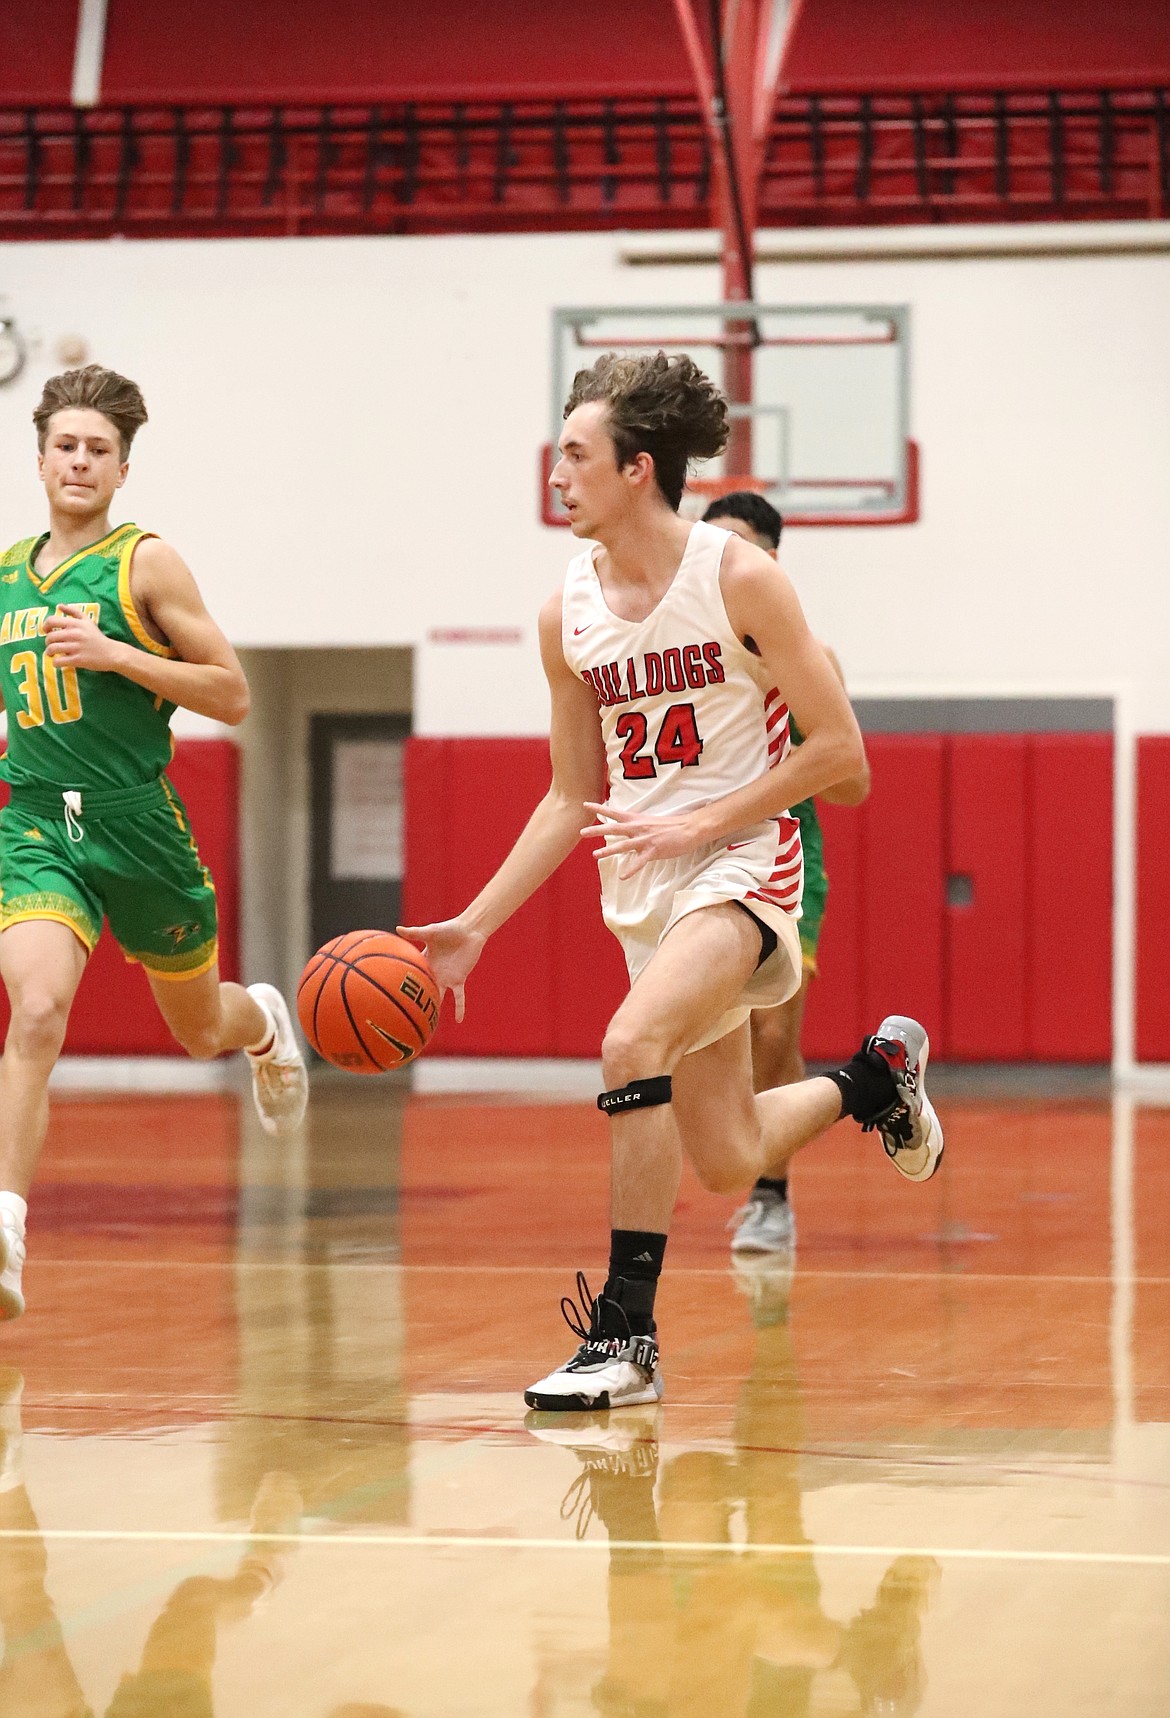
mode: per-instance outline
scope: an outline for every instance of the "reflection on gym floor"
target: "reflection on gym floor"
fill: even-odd
[[[731,1206],[685,1183],[661,1303],[667,1394],[662,1407],[595,1417],[525,1416],[520,1391],[566,1342],[557,1300],[603,1244],[606,1166],[601,1119],[585,1104],[412,1097],[399,1087],[324,1083],[303,1142],[282,1147],[258,1134],[235,1097],[84,1099],[58,1103],[42,1195],[32,1208],[26,1318],[0,1332],[0,1713],[5,1718],[620,1718],[976,1718],[1162,1718],[1170,1692],[1170,1242],[1170,1114],[1124,1104],[984,1098],[948,1106],[948,1173],[907,1193],[877,1156],[846,1138],[798,1167],[799,1257],[731,1270],[723,1226]]]
[[[917,1713],[925,1687],[920,1621],[940,1577],[934,1557],[902,1555],[888,1561],[873,1601],[844,1622],[826,1615],[812,1546],[804,1531],[799,1472],[803,1428],[797,1362],[787,1320],[788,1270],[772,1261],[760,1261],[751,1284],[756,1328],[751,1371],[742,1384],[730,1448],[681,1450],[660,1463],[660,1407],[596,1416],[528,1415],[532,1435],[572,1450],[581,1465],[560,1509],[583,1538],[595,1516],[610,1539],[607,1602],[610,1634],[603,1671],[590,1690],[593,1711],[619,1718],[636,1713],[698,1718],[714,1713],[756,1718],[806,1718],[814,1712]],[[542,1667],[542,1682],[552,1701],[539,1709],[562,1712],[553,1692],[566,1667],[551,1656]],[[733,1542],[758,1550],[728,1556]]]

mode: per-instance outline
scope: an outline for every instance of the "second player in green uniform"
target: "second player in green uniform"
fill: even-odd
[[[806,1075],[801,1048],[801,1031],[809,983],[817,974],[818,948],[828,893],[822,834],[815,801],[809,798],[789,808],[800,826],[804,868],[801,917],[798,925],[803,961],[802,986],[788,1001],[774,1008],[755,1010],[752,1016],[752,1053],[755,1091],[760,1092],[801,1081]],[[752,1256],[789,1255],[795,1243],[795,1221],[789,1200],[787,1180],[760,1180],[733,1219],[732,1251],[738,1262],[750,1261]],[[762,496],[750,491],[735,491],[712,502],[704,516],[707,521],[734,531],[776,558],[783,522],[781,516]],[[821,797],[837,803],[858,805],[868,793],[868,767],[857,777],[837,785]],[[841,667],[832,651],[825,648],[831,664],[843,684]],[[799,745],[801,736],[793,722],[790,731],[793,745]],[[751,1282],[752,1293],[761,1285]]]
[[[0,974],[13,1011],[0,1069],[0,1319],[22,1313],[27,1197],[48,1126],[47,1083],[63,1043],[72,1001],[105,919],[128,959],[141,963],[164,1019],[183,1048],[200,1059],[239,1049],[248,1052],[260,1122],[271,1134],[291,1130],[304,1114],[308,1083],[287,1006],[272,985],[241,986],[218,978],[216,896],[181,803],[165,772],[172,755],[170,719],[178,705],[233,725],[248,712],[247,684],[235,653],[207,611],[191,574],[174,550],[135,525],[110,526],[109,507],[127,475],[130,444],[147,415],[138,386],[112,371],[93,365],[49,379],[34,417],[51,528],[0,555],[0,689],[7,714],[8,745],[2,768],[12,793],[0,819]]]

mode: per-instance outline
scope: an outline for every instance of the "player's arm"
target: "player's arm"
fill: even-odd
[[[783,762],[736,791],[684,813],[644,816],[599,805],[593,806],[606,833],[606,854],[625,854],[628,860],[618,875],[629,877],[650,860],[677,857],[782,813],[788,807],[859,775],[865,764],[864,744],[844,688],[832,668],[823,648],[810,631],[792,584],[768,554],[736,537],[725,548],[720,579],[727,614],[738,637],[752,639],[797,722],[804,739]]]
[[[465,983],[489,936],[510,918],[575,848],[586,820],[585,806],[605,792],[605,758],[595,692],[570,671],[564,657],[561,634],[561,597],[559,593],[541,610],[539,625],[541,656],[551,695],[550,748],[553,780],[504,862],[472,902],[456,918],[431,925],[399,927],[400,934],[424,947],[442,990],[454,992],[456,1019],[463,1019]]]
[[[869,794],[871,780],[868,760],[863,760],[862,768],[852,776],[827,788],[821,789],[817,797],[826,802],[848,806],[859,806]],[[841,664],[833,649],[822,642],[822,646],[831,666],[844,688],[845,678]]]
[[[60,665],[100,672],[116,672],[167,701],[233,726],[248,714],[249,694],[246,679],[234,650],[206,609],[194,577],[174,548],[157,539],[143,539],[136,548],[131,570],[131,590],[135,608],[152,638],[176,652],[171,659],[107,637],[94,622],[72,605],[45,620],[46,652]]]

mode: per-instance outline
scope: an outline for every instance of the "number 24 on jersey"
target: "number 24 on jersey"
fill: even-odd
[[[698,765],[703,748],[693,704],[673,704],[665,712],[652,748],[648,747],[649,727],[646,716],[638,711],[626,711],[616,719],[615,732],[624,741],[620,755],[624,778],[629,779],[645,779],[657,776],[659,765],[677,764],[683,767]]]

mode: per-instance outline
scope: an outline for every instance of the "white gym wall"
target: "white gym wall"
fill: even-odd
[[[34,342],[25,375],[0,392],[0,530],[8,540],[37,528],[44,511],[33,468],[30,414],[63,334],[83,334],[91,355],[141,380],[153,418],[136,447],[125,512],[174,540],[195,567],[211,606],[235,641],[246,646],[415,645],[415,726],[422,732],[539,732],[546,704],[531,632],[538,603],[557,582],[573,540],[536,522],[537,447],[548,432],[550,309],[569,303],[702,302],[718,297],[716,268],[624,265],[628,235],[583,235],[138,242],[0,246],[0,299]],[[762,263],[756,293],[766,302],[901,302],[912,312],[912,426],[923,456],[923,517],[916,527],[793,531],[785,551],[815,625],[835,641],[855,686],[912,693],[922,688],[1130,689],[1132,721],[1146,732],[1170,727],[1170,227],[975,229],[897,235],[897,251],[953,249],[951,258]],[[521,628],[520,643],[484,646],[430,642],[432,629]],[[851,256],[890,246],[889,234],[813,235],[822,251],[845,239]],[[809,234],[761,234],[761,252],[810,251]],[[1038,248],[1043,253],[972,257],[981,246]],[[676,248],[694,250],[706,235],[675,235]],[[672,235],[653,234],[654,249],[670,251]]]

